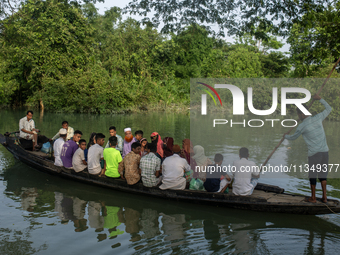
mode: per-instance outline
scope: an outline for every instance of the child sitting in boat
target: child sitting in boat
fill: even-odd
[[[110,147],[109,148],[105,148],[103,153],[104,161],[104,168],[101,175],[104,175],[108,177],[115,178],[119,178],[121,177],[118,171],[118,167],[120,162],[122,162],[122,157],[120,152],[116,147],[118,142],[118,138],[115,136],[111,136],[109,139],[109,143]]]
[[[87,162],[85,160],[84,150],[86,149],[86,140],[82,139],[79,142],[79,147],[74,154],[72,158],[72,162],[73,168],[75,172],[80,172],[84,170],[87,166]]]
[[[260,177],[259,173],[259,169],[253,161],[248,160],[249,156],[249,152],[247,148],[242,147],[239,151],[240,160],[234,161],[233,164],[233,169],[230,174],[225,176],[228,181],[231,181],[231,178],[234,178],[233,186],[232,191],[234,195],[239,195],[244,196],[252,194],[258,182],[259,177]],[[224,190],[221,191],[224,192]]]

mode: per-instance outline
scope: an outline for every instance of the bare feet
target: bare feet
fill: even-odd
[[[307,202],[316,203],[316,199],[311,198],[313,197],[308,197],[310,198],[304,200]]]
[[[327,198],[322,197],[321,201],[324,203],[327,203]]]

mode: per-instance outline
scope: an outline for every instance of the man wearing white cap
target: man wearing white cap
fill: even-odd
[[[61,154],[62,148],[66,140],[67,132],[67,130],[63,128],[62,127],[59,131],[59,135],[60,137],[55,141],[53,145],[53,149],[54,153],[55,161],[54,165],[59,166],[63,166],[63,163],[60,156]]]
[[[124,131],[125,135],[123,149],[122,158],[124,158],[127,154],[131,152],[131,147],[132,143],[137,142],[138,142],[136,138],[132,136],[131,128],[125,128]]]

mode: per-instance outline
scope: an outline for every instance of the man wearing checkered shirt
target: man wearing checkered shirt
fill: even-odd
[[[146,150],[148,154],[142,157],[140,161],[140,165],[142,181],[144,186],[148,187],[152,187],[156,186],[159,182],[159,177],[161,170],[161,160],[155,154],[157,150],[157,148],[155,144],[150,143],[146,145]]]

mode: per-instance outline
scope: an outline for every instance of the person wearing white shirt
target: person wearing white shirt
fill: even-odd
[[[73,128],[69,126],[67,121],[63,121],[62,124],[62,128],[64,128],[67,132],[66,141],[70,140],[74,135],[74,130]],[[59,138],[59,132],[51,139],[54,140],[55,140]]]
[[[55,160],[54,165],[59,166],[63,166],[63,163],[60,157],[61,156],[61,152],[66,139],[67,133],[66,129],[62,128],[59,131],[59,135],[60,137],[54,142],[53,147],[54,154]]]
[[[116,136],[118,141],[116,146],[115,149],[117,149],[121,154],[123,150],[123,142],[124,142],[123,138],[119,135],[118,135],[116,131],[116,127],[115,126],[111,126],[109,129],[110,137],[115,136]],[[105,147],[106,148],[110,148],[110,144],[109,141],[108,141]]]
[[[38,139],[38,134],[36,134],[40,131],[37,129],[35,129],[35,123],[33,119],[33,111],[27,111],[27,115],[21,119],[20,119],[19,123],[20,137],[27,140],[32,140],[33,144],[33,148],[34,150],[37,145]]]
[[[184,176],[184,175],[186,171],[190,171],[190,166],[185,159],[180,157],[179,155],[181,150],[179,145],[174,145],[172,149],[174,153],[173,156],[167,157],[164,161],[162,165],[162,177],[163,175],[162,183],[159,188],[163,190],[167,189],[180,190],[184,190],[186,186],[186,180]]]
[[[97,175],[101,174],[102,169],[101,164],[101,160],[105,159],[104,158],[103,153],[104,148],[102,146],[104,145],[105,139],[105,135],[104,135],[101,133],[97,133],[95,137],[96,141],[96,144],[93,145],[89,148],[88,153],[88,171],[90,174]]]
[[[228,181],[231,181],[232,177],[234,180],[232,187],[232,191],[234,195],[239,195],[244,196],[252,194],[260,176],[259,173],[259,169],[257,165],[252,161],[248,161],[249,153],[248,148],[242,147],[239,151],[240,160],[234,161],[233,163],[234,169],[230,174],[225,176]]]
[[[84,170],[87,166],[87,162],[85,160],[85,156],[84,151],[86,147],[86,141],[83,139],[82,138],[79,142],[79,147],[74,154],[72,158],[72,165],[75,172],[80,172]]]

